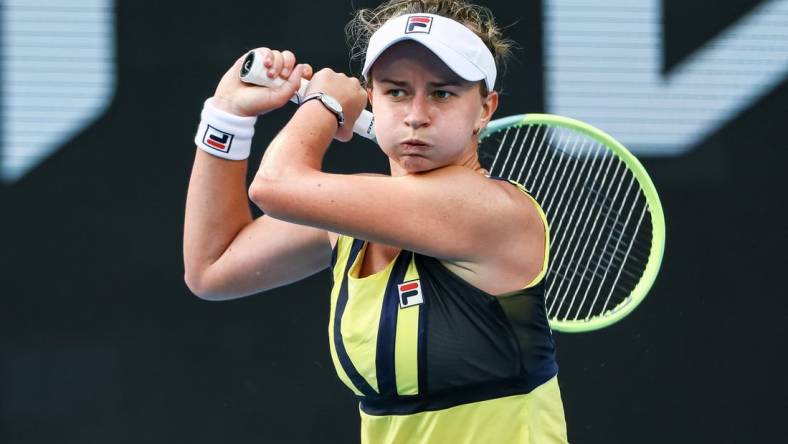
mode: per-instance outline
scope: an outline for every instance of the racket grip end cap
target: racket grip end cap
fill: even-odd
[[[266,68],[264,67],[262,57],[259,56],[258,50],[251,50],[246,56],[243,62],[240,72],[240,78],[243,82],[269,88],[277,88],[286,82],[280,76],[273,79],[268,77]],[[295,103],[299,104],[301,100],[306,94],[309,83],[306,79],[301,79],[301,85],[298,91],[290,100]]]

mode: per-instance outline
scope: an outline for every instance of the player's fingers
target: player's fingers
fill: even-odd
[[[244,54],[238,58],[230,68],[224,73],[217,86],[216,93],[220,96],[225,96],[232,93],[230,91],[248,86],[241,81],[238,75],[238,73],[247,55]]]
[[[268,77],[273,79],[277,77],[280,73],[282,69],[284,61],[281,52],[276,50],[272,50],[273,58],[273,63],[271,67],[268,72]]]
[[[310,81],[313,75],[313,68],[308,64],[303,64],[303,78]]]
[[[285,83],[271,92],[273,98],[278,104],[282,105],[288,101],[299,89],[303,72],[303,65],[296,65]]]
[[[260,47],[262,48],[257,48],[256,52],[258,57],[263,61],[263,65],[266,69],[271,67],[273,63],[273,59],[271,49],[264,47]]]
[[[294,54],[290,50],[282,51],[283,65],[280,75],[283,78],[288,78],[292,71],[295,65],[296,59]]]

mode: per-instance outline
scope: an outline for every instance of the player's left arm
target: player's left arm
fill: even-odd
[[[321,228],[378,243],[395,246],[450,261],[475,263],[488,258],[490,249],[501,252],[500,257],[520,256],[532,246],[538,253],[544,246],[535,239],[541,239],[543,227],[533,206],[527,197],[513,187],[502,187],[499,183],[466,168],[456,166],[440,168],[426,173],[392,177],[329,174],[321,171],[322,158],[333,137],[344,137],[337,129],[336,119],[316,100],[303,105],[268,147],[258,172],[249,190],[250,199],[270,216],[287,221]],[[365,104],[364,95],[352,106],[345,128],[349,127]],[[340,98],[342,104],[353,102],[345,98]]]

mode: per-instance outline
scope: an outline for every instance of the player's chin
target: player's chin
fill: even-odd
[[[398,162],[401,168],[408,173],[416,173],[429,171],[437,168],[440,166],[435,164],[432,160],[424,156],[412,154],[408,154],[406,155],[401,155]]]

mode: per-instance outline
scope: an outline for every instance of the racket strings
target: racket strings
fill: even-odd
[[[549,318],[561,320],[587,320],[624,305],[633,289],[640,280],[649,256],[652,232],[647,202],[633,174],[619,158],[598,141],[578,131],[540,124],[509,128],[486,138],[479,148],[480,160],[492,175],[514,180],[522,184],[542,206],[550,225],[550,263],[547,274],[545,300]]]
[[[548,291],[552,294],[560,295],[559,303],[555,309],[555,313],[561,312],[568,297],[573,294],[565,311],[570,312],[574,305],[577,292],[571,293],[572,285],[584,262],[583,258],[592,234],[585,235],[590,226],[591,232],[595,231],[598,224],[600,213],[593,214],[595,201],[591,200],[592,194],[587,186],[580,189],[582,198],[575,200],[568,222],[568,226],[571,230],[568,235],[557,237],[555,251],[557,262],[557,267],[561,267],[564,262],[574,265],[570,273],[571,279],[559,280],[554,280],[548,284]],[[587,179],[595,181],[599,181],[601,172],[603,179],[607,179],[611,163],[609,158],[602,162],[602,168],[597,168],[592,178]],[[581,223],[580,221],[591,221],[591,225]],[[582,200],[582,204],[578,210],[578,205]],[[589,173],[594,170],[589,168]]]
[[[585,237],[583,241],[573,242],[571,238],[565,245],[573,244],[572,255],[573,260],[575,257],[582,258],[588,257],[587,252],[594,233],[597,233],[590,251],[595,251],[604,230],[598,229],[600,217],[606,217],[610,216],[601,211],[597,211],[593,214],[588,214],[592,219],[592,224],[589,235]],[[579,285],[574,285],[574,278],[569,281],[561,281],[559,287],[556,292],[561,293],[561,287],[566,284],[566,288],[574,288],[566,312],[572,312],[578,293],[582,287]],[[571,262],[577,263],[574,276],[576,276],[581,272],[583,277],[589,272],[590,261],[585,260],[585,267],[580,272],[581,265],[579,260]],[[592,206],[599,207],[598,202],[599,194],[595,195],[590,192],[586,194],[586,199],[584,203],[584,207],[590,202]],[[580,305],[575,313],[579,313],[585,301],[588,290],[592,286],[585,285],[586,292],[581,301]],[[615,178],[622,163],[616,163],[616,168],[609,183],[612,184],[615,182]],[[603,180],[603,184],[608,178],[608,173],[611,166],[612,162],[607,162],[607,168],[604,173]],[[561,299],[562,301],[558,308],[559,311],[565,302],[566,296]],[[574,235],[576,230],[572,230]],[[582,247],[579,246],[582,242]],[[593,195],[593,199],[588,199],[592,197]],[[617,188],[620,190],[620,186]]]
[[[573,320],[576,320],[578,316],[582,311],[592,286],[585,286],[585,290]],[[598,251],[599,242],[605,232],[604,228],[597,231],[598,232],[590,251]],[[628,185],[624,197],[625,202],[632,188],[634,177],[630,176]],[[578,284],[575,289],[570,305],[567,311],[571,312],[572,305],[581,287]],[[605,236],[604,245],[609,245],[613,234],[613,230],[607,230],[607,235]],[[615,201],[621,189],[622,181],[618,181],[615,193],[611,200]],[[601,211],[597,213],[597,220],[603,212],[605,220],[609,220],[611,216],[610,211]],[[593,269],[592,275],[597,277],[600,270],[600,261],[596,261],[596,265]],[[583,272],[583,276],[588,272],[594,261],[588,260],[586,263],[586,267]],[[597,287],[597,293],[590,305],[593,307],[596,303],[601,287]],[[585,253],[590,237],[586,239],[581,256],[585,257]],[[607,267],[601,279],[604,280],[610,268]],[[621,166],[621,163],[617,161],[616,170],[616,175]],[[619,211],[616,216],[616,223],[621,213]],[[609,210],[612,210],[612,206],[608,206]],[[611,184],[615,182],[615,180],[611,180]],[[614,246],[613,251],[618,249]]]
[[[630,238],[626,253],[624,257],[624,262],[629,258],[629,254],[642,224],[643,219],[646,213],[647,206],[642,205],[638,222],[635,226],[635,234]],[[616,288],[623,271],[626,269],[623,266],[619,268],[611,287]],[[606,311],[612,297],[613,291],[611,290],[608,294],[602,309],[602,313]],[[632,211],[629,212],[628,219],[632,215]],[[623,239],[619,236],[618,243]],[[634,273],[630,273],[630,276],[634,276]],[[599,297],[599,289],[596,296]],[[608,267],[606,271],[605,278],[607,275]],[[640,277],[638,272],[638,281]],[[633,206],[631,210],[635,210]],[[595,296],[594,302],[596,302],[596,298]]]
[[[564,256],[565,270],[563,284],[556,289],[556,280],[550,283],[552,297],[560,303],[550,314],[557,319],[588,319],[595,314],[604,312],[608,307],[597,308],[597,303],[600,295],[606,295],[606,306],[613,300],[614,292],[620,294],[615,299],[619,302],[629,294],[639,280],[647,255],[631,256],[635,242],[625,243],[625,239],[636,240],[639,226],[634,226],[634,233],[630,234],[632,227],[630,223],[631,215],[638,204],[633,199],[630,182],[621,200],[619,210],[607,205],[597,205],[597,214],[605,218],[608,223],[599,226],[595,223],[573,232],[574,237],[569,243],[583,242],[583,250],[575,249],[571,256]],[[574,303],[582,285],[585,289],[579,305],[575,310]],[[575,287],[569,305],[561,312],[571,287]],[[612,270],[620,270],[612,284],[608,279]],[[609,226],[618,226],[623,223],[629,230],[610,230]],[[629,216],[623,219],[621,209],[630,208]],[[587,219],[593,217],[593,213],[582,213],[580,219]],[[595,235],[594,246],[589,251],[587,246]],[[590,294],[595,294],[587,308],[586,303]],[[618,199],[622,192],[619,187],[617,196],[614,191],[614,199]],[[629,280],[621,280],[621,276],[632,276]],[[599,244],[604,238],[604,245],[599,249]],[[560,256],[562,252],[557,250],[556,255]],[[607,231],[605,238],[601,236]],[[645,204],[640,207],[645,210]]]
[[[530,180],[532,174],[536,177],[540,177],[540,175],[544,166],[546,155],[539,157],[539,153],[547,154],[549,147],[553,142],[555,131],[543,131],[543,135],[535,153],[535,159],[530,163],[528,172],[526,178],[529,182],[535,182]],[[517,181],[523,180],[522,179],[521,175],[518,175]],[[549,140],[546,136],[550,134]],[[536,167],[536,171],[534,173],[534,167]]]

